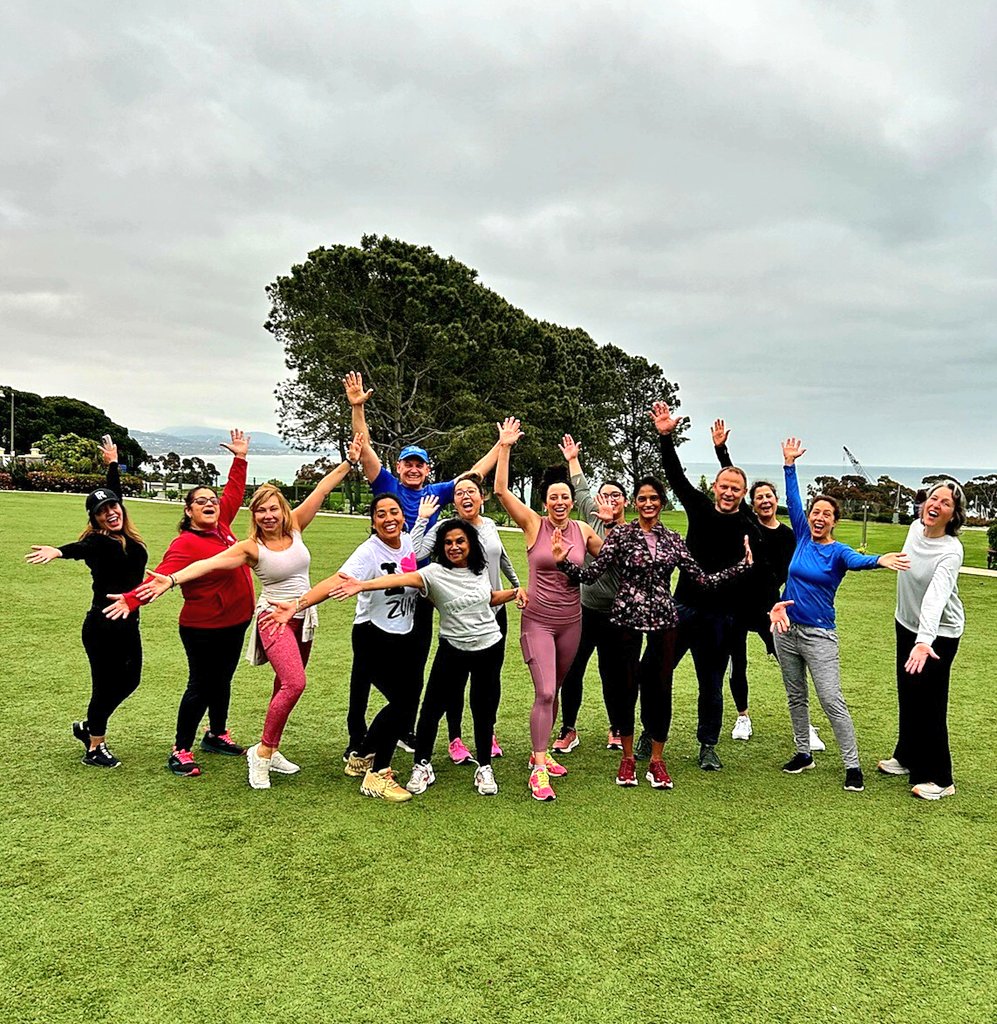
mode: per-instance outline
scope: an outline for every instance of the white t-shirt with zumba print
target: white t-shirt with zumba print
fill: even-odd
[[[354,624],[370,622],[387,633],[408,634],[413,628],[414,614],[419,592],[417,588],[406,587],[358,593]],[[357,548],[342,567],[340,571],[359,580],[370,580],[383,576],[416,571],[417,564],[411,540],[406,532],[400,535],[401,547],[391,548],[375,534]]]

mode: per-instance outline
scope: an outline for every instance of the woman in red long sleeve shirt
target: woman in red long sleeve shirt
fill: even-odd
[[[232,678],[237,667],[247,627],[254,615],[255,595],[251,573],[247,565],[235,569],[217,571],[180,585],[184,602],[179,619],[179,633],[188,658],[189,678],[178,711],[175,744],[166,764],[176,776],[200,776],[201,770],[191,752],[201,719],[207,710],[210,727],[200,740],[203,751],[240,756],[246,751],[230,737],[227,726]],[[211,487],[197,486],[187,493],[178,536],[170,545],[156,571],[167,576],[201,559],[208,558],[237,543],[230,526],[244,498],[247,469],[246,455],[251,438],[234,429],[230,443],[222,445],[235,455],[221,499]],[[104,611],[111,619],[125,616],[141,604],[133,591],[122,595],[108,595],[117,600]]]

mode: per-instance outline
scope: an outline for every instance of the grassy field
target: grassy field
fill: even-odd
[[[990,670],[996,659],[997,579],[964,578],[960,584],[970,623],[954,672],[951,721],[958,796],[932,805],[911,798],[903,781],[877,776],[875,761],[892,753],[895,724],[891,572],[852,574],[838,599],[845,692],[855,719],[867,786],[864,794],[844,794],[840,761],[821,712],[814,717],[830,744],[816,771],[792,778],[777,769],[791,751],[787,709],[777,667],[750,641],[754,737],[747,745],[721,741],[725,771],[706,775],[695,766],[695,682],[688,659],[678,670],[673,735],[666,751],[675,791],[621,790],[613,785],[616,757],[602,749],[605,724],[599,687],[591,671],[580,721],[581,741],[553,805],[535,804],[525,788],[531,687],[515,643],[510,644],[498,728],[507,756],[496,765],[500,796],[483,800],[472,790],[470,769],[436,760],[439,782],[422,797],[398,807],[363,799],[341,769],[352,606],[325,604],[305,695],[289,722],[282,747],[304,770],[263,792],[249,791],[242,760],[208,756],[202,779],[175,780],[164,767],[186,671],[175,623],[179,600],[167,596],[142,615],[146,665],[142,687],[112,719],[109,739],[125,767],[113,773],[84,769],[67,725],[84,714],[90,682],[78,632],[89,597],[89,575],[79,562],[26,567],[19,559],[31,543],[65,543],[85,522],[80,496],[0,494],[5,528],[0,538],[8,757],[0,788],[3,899],[0,905],[0,1010],[5,1021],[226,1022],[639,1022],[987,1022],[995,1020],[994,707]],[[247,743],[258,738],[272,677],[243,663],[234,682],[231,731]],[[362,521],[324,519],[309,530],[315,580],[333,570],[366,534]],[[178,508],[136,502],[132,514],[156,558],[173,534]],[[874,526],[871,549],[899,548],[904,528]],[[517,564],[524,565],[521,539],[505,536]],[[845,524],[840,538],[854,543],[859,528]]]

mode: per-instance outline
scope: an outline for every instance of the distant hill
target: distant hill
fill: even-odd
[[[132,436],[153,456],[164,454],[172,451],[181,456],[202,455],[217,448],[220,442],[229,440],[229,432],[210,428],[183,425],[166,427],[156,432],[131,431]],[[260,455],[305,454],[288,447],[278,436],[262,431],[246,431],[251,437],[251,452]]]

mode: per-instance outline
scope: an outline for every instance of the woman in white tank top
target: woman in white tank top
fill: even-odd
[[[251,517],[250,537],[209,559],[197,561],[170,576],[156,575],[136,592],[138,597],[152,599],[172,587],[207,574],[249,564],[263,585],[256,609],[256,621],[250,635],[247,657],[252,664],[271,664],[276,674],[260,742],[247,750],[249,785],[255,789],[270,789],[270,773],[295,774],[301,769],[280,753],[279,746],[286,721],[306,685],[305,670],[318,617],[314,607],[299,611],[283,630],[260,629],[260,617],[267,613],[271,605],[283,601],[295,601],[310,590],[309,570],[310,556],[301,536],[331,492],[359,462],[362,439],[358,434],[351,444],[345,461],[320,481],[310,495],[292,511],[281,490],[269,483],[258,488],[249,502]]]

